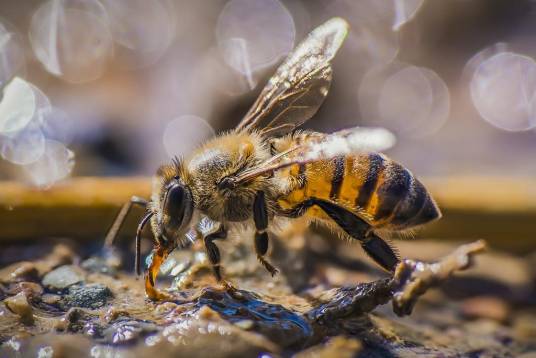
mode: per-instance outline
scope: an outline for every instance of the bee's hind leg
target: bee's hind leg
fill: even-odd
[[[394,249],[383,239],[376,235],[368,223],[353,213],[342,207],[330,202],[320,199],[314,198],[310,198],[287,213],[288,216],[295,217],[303,215],[308,208],[314,205],[318,206],[352,238],[360,241],[362,247],[369,256],[384,269],[393,273],[399,261],[398,255]]]
[[[318,205],[324,211],[351,237],[360,241],[362,247],[367,254],[377,263],[383,268],[388,271],[393,272],[400,261],[396,252],[386,241],[375,234],[371,226],[365,221],[353,213],[342,207],[320,199],[314,199],[314,204]]]
[[[268,223],[268,216],[264,191],[259,191],[256,196],[253,207],[254,220],[256,229],[255,236],[255,248],[258,260],[270,273],[273,277],[279,271],[264,258],[268,250],[269,239],[267,231]]]
[[[379,237],[373,232],[369,231],[361,241],[361,245],[365,252],[375,261],[387,271],[394,272],[396,267],[399,262],[399,256],[397,252],[388,242],[383,239]]]

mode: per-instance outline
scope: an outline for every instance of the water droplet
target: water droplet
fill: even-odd
[[[54,355],[54,351],[52,347],[50,346],[40,347],[37,353],[37,358],[52,358]]]

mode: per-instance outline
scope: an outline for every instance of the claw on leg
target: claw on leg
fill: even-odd
[[[279,270],[269,263],[263,256],[259,255],[257,255],[257,257],[259,261],[271,275],[272,277],[279,273]]]
[[[237,289],[233,284],[228,281],[224,279],[223,279],[219,281],[220,283],[226,291],[230,291],[232,292],[237,291]]]

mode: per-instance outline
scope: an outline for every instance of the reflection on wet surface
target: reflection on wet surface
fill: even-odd
[[[430,287],[440,283],[453,272],[466,266],[470,257],[483,248],[479,242],[445,253],[438,264],[430,265],[415,261],[404,261],[393,277],[379,277],[376,271],[364,265],[341,263],[309,250],[320,245],[295,246],[281,257],[272,257],[283,273],[273,280],[258,264],[254,256],[238,242],[225,267],[227,276],[237,288],[230,290],[216,283],[197,247],[171,253],[168,263],[190,262],[188,270],[168,268],[159,277],[159,289],[166,294],[167,300],[151,301],[145,298],[143,280],[114,266],[118,262],[103,255],[94,255],[83,261],[78,258],[84,254],[67,245],[35,246],[36,257],[26,257],[27,261],[11,263],[0,270],[0,342],[0,356],[15,356],[16,352],[30,356],[51,356],[52,351],[64,356],[121,356],[125,355],[170,357],[178,354],[190,356],[251,356],[266,353],[288,356],[298,353],[305,355],[351,356],[359,353],[369,356],[453,355],[474,352],[500,352],[502,357],[534,350],[535,325],[528,315],[514,314],[508,305],[493,299],[456,302],[448,298],[448,292],[435,290],[422,297],[414,309],[417,298]],[[297,260],[316,258],[312,270],[293,270]],[[309,282],[297,290],[291,288],[291,282]],[[452,278],[448,282],[458,282],[457,290],[464,291],[463,282]],[[345,278],[355,283],[337,288]],[[483,304],[490,309],[480,310],[472,308]],[[276,251],[286,244],[277,242]],[[288,256],[295,258],[290,264]],[[470,269],[464,276],[472,275]]]

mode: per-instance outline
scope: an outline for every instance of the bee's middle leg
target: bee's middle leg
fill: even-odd
[[[255,235],[255,248],[258,260],[270,273],[273,277],[279,271],[264,258],[268,250],[269,239],[267,231],[268,223],[268,216],[264,191],[259,191],[256,196],[253,207],[253,213],[256,230]]]
[[[218,282],[222,282],[223,281],[221,273],[221,269],[220,264],[221,257],[219,249],[213,241],[227,238],[227,231],[222,223],[220,226],[215,232],[211,233],[204,237],[204,244],[207,255],[212,267],[215,276]]]

